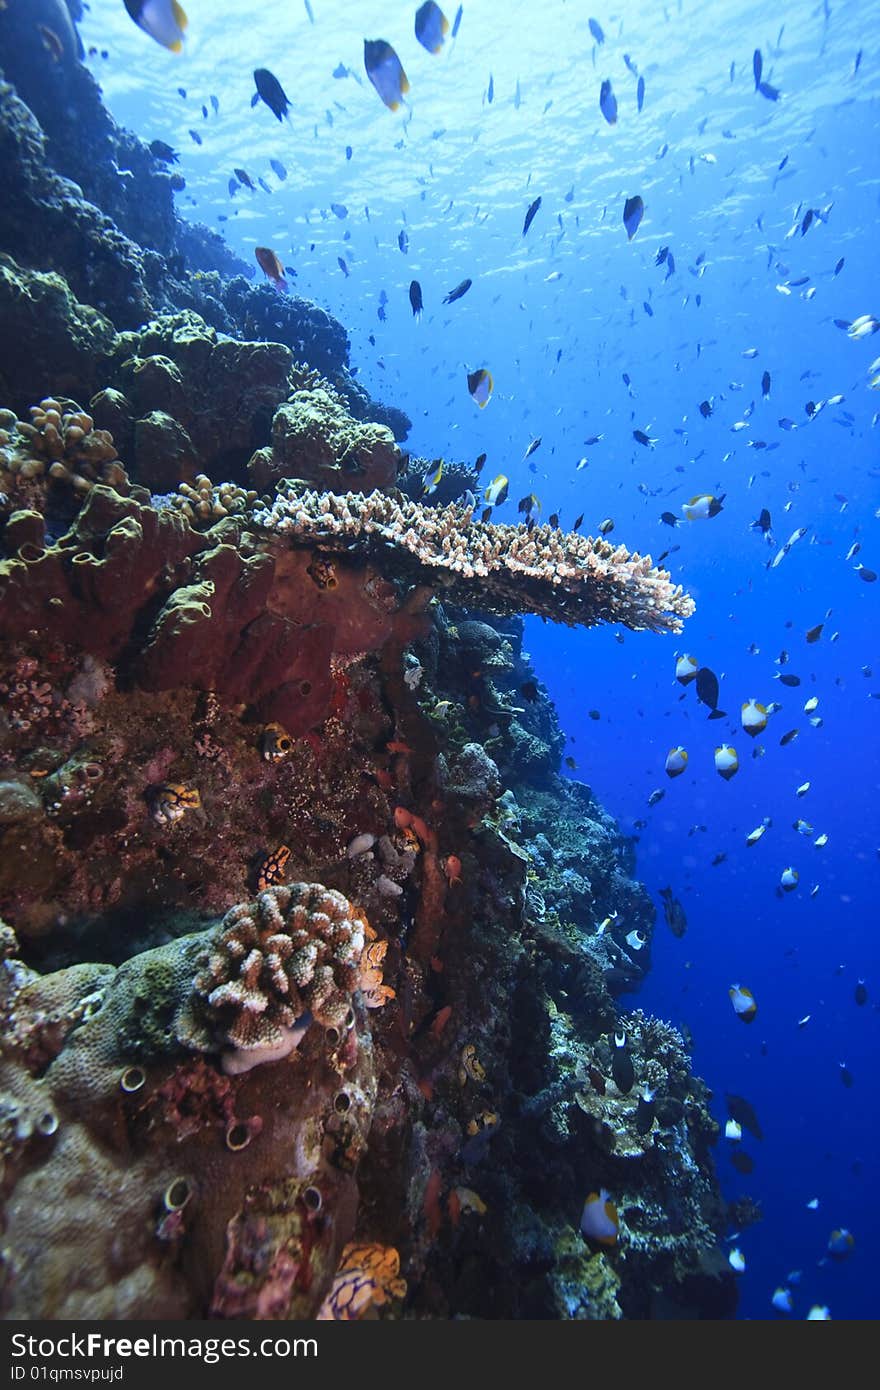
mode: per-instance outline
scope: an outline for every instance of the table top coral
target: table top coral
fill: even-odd
[[[634,630],[681,631],[683,620],[695,610],[694,600],[648,557],[602,539],[563,532],[547,524],[531,528],[473,521],[471,509],[453,505],[437,509],[379,493],[336,495],[304,490],[282,480],[274,504],[254,509],[254,525],[300,545],[365,554],[402,578],[438,587],[446,599],[503,615],[530,612],[575,627],[616,621]]]

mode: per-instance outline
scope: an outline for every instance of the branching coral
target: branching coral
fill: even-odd
[[[17,419],[12,411],[0,410],[0,485],[12,500],[41,502],[46,480],[67,484],[81,495],[100,482],[126,495],[130,489],[125,469],[119,460],[112,436],[107,431],[95,429],[93,417],[82,411],[72,402],[47,398],[30,410],[32,420],[28,422]]]
[[[351,996],[360,983],[360,965],[369,926],[342,894],[318,884],[295,883],[263,890],[254,902],[239,904],[226,914],[209,946],[188,1007],[189,1018],[181,1026],[197,1040],[207,1031],[209,1036],[220,1033],[233,1048],[245,1053],[282,1055],[296,1045],[294,1026],[308,1014],[327,1027],[342,1028],[351,1012]]]
[[[273,506],[255,509],[254,523],[269,532],[284,535],[295,545],[321,545],[324,549],[348,550],[379,558],[394,555],[394,572],[415,582],[440,587],[448,599],[502,614],[531,612],[572,626],[616,622],[635,630],[678,631],[695,606],[692,598],[670,580],[668,572],[654,568],[650,559],[599,539],[561,532],[547,525],[532,528],[473,522],[470,511],[454,506],[437,509],[378,493],[337,495],[301,490],[282,481]]]

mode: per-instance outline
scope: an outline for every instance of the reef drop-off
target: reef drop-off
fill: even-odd
[[[522,612],[586,626],[605,620],[652,632],[677,631],[693,604],[646,556],[550,529],[479,524],[464,503],[468,470],[440,508],[408,496],[407,417],[368,398],[350,369],[347,332],[318,305],[255,284],[215,233],[177,217],[169,173],[138,138],[115,125],[73,43],[58,69],[75,120],[62,129],[37,77],[44,56],[25,6],[0,11],[0,149],[6,176],[0,234],[0,909],[2,913],[0,1128],[4,1222],[0,1307],[7,1318],[578,1318],[730,1316],[735,1282],[717,1243],[727,1224],[710,1153],[718,1131],[680,1034],[624,1003],[649,969],[655,908],[635,876],[634,848],[584,785],[558,776],[564,737],[522,645]],[[605,1187],[618,1205],[617,1242],[596,1247],[578,1229],[585,1196]],[[614,1082],[615,1035],[624,1034],[636,1081],[629,1091]],[[646,1132],[637,1114],[643,1089],[655,1092],[655,1116]]]

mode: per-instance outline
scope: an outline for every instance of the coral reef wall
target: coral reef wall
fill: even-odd
[[[635,874],[634,849],[583,784],[558,776],[564,737],[522,645],[522,612],[585,625],[612,619],[638,629],[677,630],[693,605],[650,561],[595,539],[478,524],[457,500],[468,481],[432,509],[413,493],[422,466],[401,454],[407,418],[367,398],[350,371],[346,330],[316,305],[258,286],[212,232],[178,219],[168,169],[105,112],[62,0],[0,7],[0,160],[6,172],[0,226],[0,1168],[3,1208],[0,1308],[6,1318],[602,1318],[730,1315],[734,1280],[717,1244],[728,1220],[715,1183],[709,1096],[674,1029],[627,1005],[649,966],[655,909]],[[614,1238],[596,1241],[580,1219],[586,1198],[605,1191],[618,1208]],[[63,45],[49,72],[37,21],[58,31]],[[60,92],[78,120],[58,120]]]

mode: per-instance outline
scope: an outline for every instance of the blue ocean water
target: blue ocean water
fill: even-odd
[[[532,491],[567,530],[582,512],[585,534],[612,519],[611,538],[667,562],[698,605],[681,638],[527,624],[527,644],[559,712],[578,776],[638,839],[638,871],[654,897],[669,884],[687,911],[688,933],[676,940],[658,916],[649,980],[633,1002],[688,1028],[723,1124],[725,1091],[749,1098],[765,1137],[742,1136],[755,1171],[738,1174],[723,1141],[716,1152],[725,1196],[759,1201],[764,1218],[731,1241],[744,1252],[740,1317],[773,1318],[772,1291],[790,1282],[795,1318],[826,1304],[835,1319],[877,1317],[876,1078],[880,992],[877,720],[880,716],[880,591],[855,568],[880,569],[879,394],[869,386],[880,337],[853,338],[839,325],[880,310],[875,229],[879,204],[877,3],[783,3],[773,8],[738,0],[646,6],[623,0],[605,12],[562,0],[533,4],[465,0],[458,35],[433,56],[415,42],[414,3],[187,1],[190,24],[183,55],[172,56],[133,27],[120,0],[92,0],[81,31],[108,104],[120,123],[180,150],[180,211],[216,227],[246,260],[266,245],[297,273],[292,287],[338,316],[352,334],[352,361],[370,392],[413,416],[412,453],[471,462],[486,451],[483,481],[507,474],[510,496],[495,518],[515,521],[517,499]],[[412,85],[404,107],[392,114],[364,75],[363,39],[383,38],[395,47]],[[708,709],[674,679],[675,651],[691,653],[719,677],[722,719],[707,721]],[[292,100],[289,122],[250,104],[255,67],[270,67]],[[740,729],[739,708],[749,698],[782,706],[754,741]],[[489,368],[495,392],[482,412],[467,395],[467,372]],[[681,506],[703,492],[725,499],[718,516],[685,522]],[[727,999],[733,982],[753,990],[759,1014],[745,1027]],[[739,772],[727,782],[713,770],[713,749],[729,741],[739,753]],[[848,1261],[827,1258],[828,1235],[841,1226],[856,1236]],[[630,242],[623,225],[624,201],[639,194],[645,217]],[[663,770],[670,747],[688,749],[688,770],[672,782]],[[615,125],[603,118],[598,94],[608,79],[619,104]],[[777,99],[755,89],[755,49]],[[424,314],[413,317],[408,292],[414,278],[422,287]],[[236,166],[248,172],[257,189],[227,188]],[[800,527],[806,532],[775,568],[767,565]],[[449,307],[441,299],[467,277],[472,289]],[[795,892],[778,889],[786,866],[800,874]],[[774,545],[751,524],[768,509]],[[767,816],[773,824],[753,848],[745,839]],[[525,210],[540,196],[541,204],[523,236]],[[869,990],[865,1006],[853,999],[860,978]]]

